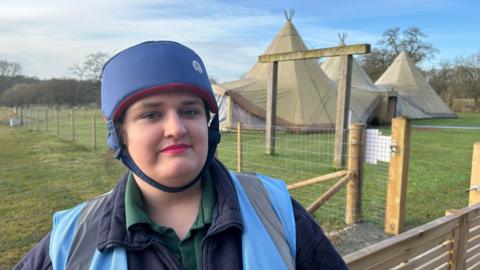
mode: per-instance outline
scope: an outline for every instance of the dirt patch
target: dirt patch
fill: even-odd
[[[360,223],[352,226],[347,227],[341,230],[327,233],[327,235],[332,243],[340,254],[343,256],[354,252],[382,241],[390,237],[384,233],[384,231],[373,224],[369,223]]]

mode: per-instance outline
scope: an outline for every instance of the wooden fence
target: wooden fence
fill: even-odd
[[[459,210],[447,210],[447,216],[438,219],[419,227],[413,229],[392,238],[345,256],[344,258],[350,269],[372,270],[379,269],[480,269],[480,201],[478,196],[470,196],[469,207]],[[474,147],[472,162],[472,171],[470,193],[479,194],[480,190],[478,183],[480,183],[480,142],[477,142]]]
[[[41,108],[43,109],[35,108],[30,108],[29,110],[25,110],[21,108],[14,108],[12,115],[19,119],[22,123],[32,130],[38,131],[42,130],[60,136],[60,131],[62,128],[62,137],[71,141],[76,142],[81,139],[86,139],[81,136],[79,138],[79,133],[83,133],[87,132],[89,137],[88,141],[88,145],[94,147],[92,148],[97,149],[97,122],[101,117],[97,116],[94,114],[88,116],[89,119],[86,119],[85,110],[77,110],[73,109],[67,110],[62,110],[64,120],[60,121],[60,111],[57,109]],[[90,123],[86,128],[84,122],[88,120]],[[67,124],[65,114],[68,114],[68,122]],[[86,130],[84,131],[77,130],[81,128]],[[68,124],[68,131],[66,131],[66,127]],[[82,113],[82,116],[77,115]],[[83,123],[76,123],[80,121]],[[80,134],[81,135],[85,136],[85,134]]]
[[[357,223],[361,220],[362,211],[361,207],[363,172],[364,136],[365,126],[361,124],[352,124],[349,129],[348,146],[348,170],[343,170],[332,174],[320,176],[311,179],[301,180],[288,188],[294,189],[303,186],[310,185],[339,178],[325,193],[319,195],[313,203],[306,207],[312,214],[346,186],[346,200],[345,221],[348,226]],[[406,118],[402,117],[392,119],[392,140],[394,144],[389,167],[388,188],[386,202],[385,233],[397,235],[402,232],[404,220],[406,203],[406,191],[408,172],[408,160],[410,124]],[[101,133],[97,129],[97,118],[95,114],[86,116],[84,110],[73,110],[63,111],[63,123],[60,123],[59,109],[53,110],[34,108],[25,111],[21,108],[14,108],[13,114],[31,129],[38,131],[42,129],[75,142],[81,141],[85,145],[89,145],[97,149],[97,136]],[[242,126],[240,123],[237,127],[237,170],[242,172],[244,164],[242,137]]]
[[[349,269],[353,270],[396,269],[480,269],[480,204],[475,205],[465,208],[421,226],[408,231],[397,236],[353,253],[344,257]]]

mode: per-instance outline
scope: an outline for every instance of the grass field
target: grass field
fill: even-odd
[[[98,150],[92,152],[89,128],[83,128],[83,136],[76,135],[76,143],[72,144],[68,135],[69,125],[65,124],[61,130],[60,138],[52,135],[56,133],[52,121],[48,121],[48,133],[31,131],[26,128],[14,128],[7,126],[8,111],[0,111],[0,269],[8,269],[48,231],[51,225],[50,219],[53,211],[70,207],[79,202],[109,190],[125,170],[115,162],[105,163],[106,150],[104,133],[99,119],[97,138]],[[480,140],[480,130],[462,130],[412,129],[407,212],[407,227],[418,226],[444,214],[445,209],[466,207],[468,194],[463,191],[469,186],[472,147],[474,142]],[[330,165],[333,154],[331,146],[333,134],[280,134],[277,140],[279,152],[274,158],[263,155],[263,135],[252,133],[245,137],[245,170],[257,171],[284,179],[290,182],[326,173],[333,170]],[[375,223],[383,216],[384,196],[388,163],[376,166],[366,165],[363,204],[365,208],[364,219]],[[341,224],[344,210],[344,192],[326,205],[328,211],[318,212],[317,217],[324,223]],[[460,114],[458,119],[417,120],[413,124],[472,126],[480,126],[480,114]],[[218,156],[232,169],[236,167],[234,134],[224,134]],[[303,203],[308,204],[329,186],[318,186],[292,194]],[[85,120],[76,121],[90,127],[91,121],[87,110]],[[42,126],[40,121],[38,129],[42,130]],[[63,116],[68,122],[69,116]]]

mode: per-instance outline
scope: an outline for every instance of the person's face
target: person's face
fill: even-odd
[[[208,128],[205,107],[203,101],[193,94],[181,93],[162,93],[143,98],[135,102],[127,109],[122,127],[123,140],[131,157],[144,173],[159,183],[172,187],[179,187],[189,183],[199,174],[206,160],[208,149]]]

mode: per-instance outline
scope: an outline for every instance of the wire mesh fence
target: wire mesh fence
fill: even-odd
[[[291,132],[278,128],[274,137],[275,143],[275,155],[266,155],[265,131],[255,126],[243,125],[240,143],[238,139],[238,132],[223,132],[221,144],[218,151],[218,157],[230,169],[264,174],[276,178],[282,179],[289,184],[326,174],[338,170],[334,166],[334,148],[335,130],[329,129],[312,129],[304,133]],[[339,227],[343,222],[345,210],[345,194],[338,194],[335,198],[328,202],[325,207],[315,214],[319,221],[325,226]],[[307,187],[301,188],[292,191],[293,197],[306,207],[327,190],[330,185],[312,185]],[[239,168],[239,159],[238,150],[240,144],[242,150],[241,161],[241,168]]]
[[[74,142],[77,144],[89,147],[103,149],[107,150],[106,140],[107,132],[105,123],[98,109],[76,108],[60,108],[38,107],[28,107],[22,109],[19,118],[21,118],[24,124],[29,130],[45,132],[55,135],[65,140]]]
[[[1,242],[0,253],[5,254],[15,249],[17,253],[4,257],[18,259],[50,229],[52,212],[69,207],[107,191],[113,187],[117,179],[125,171],[118,162],[105,166],[106,140],[107,131],[98,109],[22,108],[21,115],[25,138],[18,138],[16,146],[12,145],[8,149],[20,150],[14,159],[0,161],[0,180],[3,184],[0,188],[0,231]],[[334,165],[335,130],[331,129],[311,129],[305,132],[297,132],[278,127],[275,136],[275,155],[265,154],[265,132],[262,127],[244,126],[239,138],[239,133],[235,130],[222,133],[222,140],[217,151],[217,157],[230,169],[235,171],[256,172],[284,180],[289,184],[346,169],[346,165],[338,167]],[[379,160],[376,164],[365,163],[363,167],[361,198],[361,221],[376,230],[382,230],[385,212],[385,201],[388,171],[388,163]],[[346,203],[347,189],[343,188],[313,214],[324,230],[334,235],[345,227]],[[300,188],[291,191],[292,196],[303,205],[307,207],[335,184],[338,180],[331,180]],[[343,235],[335,243],[339,245],[350,245],[349,251],[357,250],[366,244],[351,244]],[[29,140],[34,141],[32,148],[26,149],[17,146]],[[363,232],[351,235],[347,238],[369,237]],[[62,140],[52,140],[51,135],[58,136]],[[12,228],[20,234],[11,235]],[[343,134],[348,138],[349,133],[347,129]],[[345,154],[342,159],[347,160],[349,156]],[[343,146],[348,150],[348,143]],[[95,145],[97,151],[92,151]]]

